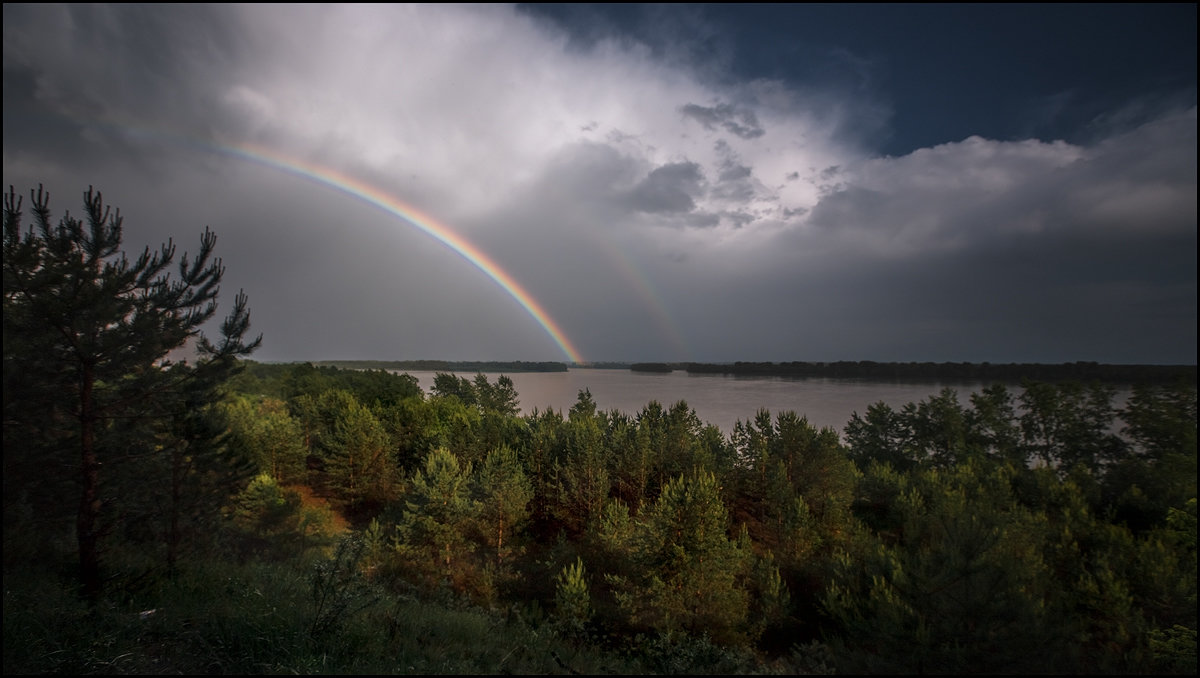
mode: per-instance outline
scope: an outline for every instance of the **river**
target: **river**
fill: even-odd
[[[934,382],[906,383],[858,380],[766,378],[687,373],[679,370],[669,373],[644,373],[621,369],[573,368],[565,372],[537,372],[507,373],[514,383],[522,413],[550,409],[565,413],[576,401],[581,390],[588,389],[599,410],[619,410],[635,416],[649,401],[656,400],[666,408],[683,399],[704,423],[716,425],[729,435],[737,421],[753,419],[758,410],[765,408],[773,414],[789,410],[806,417],[816,427],[831,427],[841,433],[854,411],[862,415],[871,404],[883,402],[897,409],[908,403],[921,401],[947,387],[955,389],[963,406],[969,405],[970,394],[980,390],[987,384],[962,382],[947,384]],[[418,379],[423,392],[431,393],[436,371],[406,371]],[[454,372],[472,380],[476,373]],[[487,373],[489,380],[494,382],[501,373]],[[1020,393],[1020,387],[1011,386],[1014,396]]]

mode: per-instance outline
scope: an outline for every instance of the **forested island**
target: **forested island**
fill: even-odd
[[[568,364],[560,362],[490,361],[401,360],[392,361],[370,360],[328,360],[312,362],[315,366],[351,369],[409,371],[476,372],[490,373],[501,372],[517,373],[526,372],[564,372],[568,370]]]
[[[429,393],[410,375],[379,369],[253,362],[247,296],[238,293],[216,339],[200,338],[199,328],[212,316],[223,269],[213,257],[216,238],[206,230],[196,255],[175,269],[173,247],[120,263],[120,223],[89,190],[82,220],[65,217],[55,227],[39,191],[32,204],[35,228],[21,228],[21,205],[10,190],[4,214],[4,670],[5,674],[398,673],[730,674],[751,673],[1195,673],[1197,619],[1197,392],[1195,378],[1138,382],[1118,408],[1113,385],[1099,380],[995,382],[964,400],[949,388],[899,408],[869,403],[840,430],[812,426],[801,412],[748,412],[729,435],[699,419],[686,402],[648,402],[638,412],[602,411],[585,389],[568,410],[519,413],[520,396],[507,376],[437,374]],[[175,364],[164,357],[188,339],[198,339],[199,359]]]

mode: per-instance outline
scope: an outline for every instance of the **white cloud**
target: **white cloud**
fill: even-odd
[[[582,142],[609,143],[649,167],[698,162],[705,176],[718,177],[724,160],[713,144],[724,140],[766,185],[782,185],[785,173],[827,164],[836,153],[820,128],[836,122],[810,120],[804,108],[777,85],[759,83],[740,92],[722,92],[703,84],[699,74],[653,62],[638,44],[603,40],[587,51],[568,49],[565,38],[507,8],[471,6],[391,6],[281,9],[259,6],[239,9],[246,34],[255,37],[256,51],[235,68],[224,96],[234,114],[251,116],[259,129],[270,115],[275,139],[298,152],[318,153],[339,165],[364,168],[379,176],[409,177],[455,187],[451,205],[426,205],[462,218],[496,209],[515,189],[530,182],[567,147]],[[681,126],[687,110],[708,110],[722,119],[716,125]],[[802,196],[759,193],[758,212],[780,199],[802,200]],[[697,199],[696,207],[715,213],[730,206]]]

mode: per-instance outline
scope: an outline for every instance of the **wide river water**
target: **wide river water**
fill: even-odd
[[[759,409],[765,408],[773,414],[790,410],[807,417],[809,422],[818,427],[831,427],[841,433],[853,413],[863,414],[872,403],[883,402],[897,409],[908,403],[921,401],[947,387],[957,390],[960,403],[968,407],[970,394],[979,391],[988,384],[967,382],[945,383],[932,382],[906,383],[861,380],[753,378],[706,374],[693,375],[679,370],[667,374],[634,372],[630,370],[575,368],[564,372],[536,373],[506,373],[514,383],[522,413],[550,408],[565,413],[577,401],[580,390],[588,388],[599,410],[619,410],[635,416],[649,401],[656,400],[666,408],[683,399],[705,424],[715,424],[729,435],[738,420],[752,420]],[[436,371],[406,371],[418,379],[423,392],[431,393]],[[502,373],[487,373],[489,380],[494,382]],[[454,372],[472,380],[476,373]],[[1122,404],[1124,392],[1119,392],[1114,404]],[[1020,393],[1019,385],[1009,387],[1014,396]]]

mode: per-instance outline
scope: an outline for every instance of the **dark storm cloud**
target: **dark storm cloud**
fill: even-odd
[[[749,202],[756,195],[756,183],[752,177],[752,169],[747,166],[729,162],[722,164],[720,173],[711,190],[712,197],[718,200],[741,204]]]
[[[1001,243],[1024,237],[1051,240],[1065,236],[1095,242],[1124,236],[1151,237],[1167,232],[1177,235],[1195,234],[1195,109],[1172,114],[1087,148],[1058,142],[998,142],[975,138],[920,151],[901,158],[870,160],[846,186],[823,197],[814,207],[810,224],[856,238],[859,246],[875,245],[880,256],[906,256],[910,253],[958,249],[968,250],[985,243]]]
[[[694,198],[700,196],[704,189],[704,175],[699,165],[693,162],[681,162],[663,165],[654,169],[630,192],[629,199],[634,209],[649,213],[676,213],[689,212],[695,208]]]
[[[129,119],[136,115],[199,125],[215,113],[213,76],[224,72],[239,58],[237,32],[222,8],[200,6],[72,5],[21,5],[5,8],[5,23],[13,28],[5,30],[4,75],[24,73],[36,83],[32,96],[44,107],[84,125],[111,118]]]
[[[721,218],[725,220],[735,228],[741,228],[755,221],[757,217],[743,211],[729,211],[721,213]]]
[[[680,111],[686,118],[690,118],[701,124],[706,129],[712,131],[719,127],[743,139],[753,139],[764,135],[765,131],[760,125],[754,112],[749,109],[736,107],[731,104],[719,104],[710,108],[690,103],[680,107]]]
[[[751,167],[731,163],[722,167],[721,172],[718,177],[718,182],[735,182],[749,178],[752,173]]]
[[[703,229],[712,228],[719,226],[727,215],[723,213],[715,213],[700,211],[696,211],[683,216],[680,223],[686,227]]]
[[[806,223],[811,230],[793,233],[795,251],[820,250],[821,257],[801,257],[806,269],[836,292],[846,312],[885,325],[894,345],[916,347],[941,335],[940,344],[967,357],[973,349],[1006,360],[1028,360],[1036,346],[1051,360],[1085,359],[1138,362],[1137,356],[1155,356],[1158,361],[1189,362],[1196,336],[1196,114],[1194,109],[1175,113],[1089,147],[1033,142],[999,142],[976,139],[867,163],[848,186],[820,198]]]

